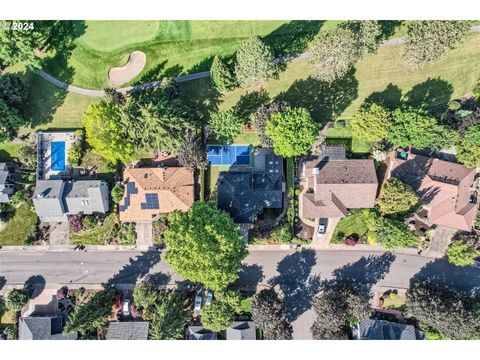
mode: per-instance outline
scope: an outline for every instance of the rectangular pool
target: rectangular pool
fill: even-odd
[[[65,171],[66,169],[66,145],[65,141],[54,141],[50,143],[51,149],[51,170],[54,171]]]

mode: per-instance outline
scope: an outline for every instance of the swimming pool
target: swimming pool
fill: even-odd
[[[65,152],[66,143],[63,141],[54,141],[50,143],[51,149],[51,170],[56,171],[62,171],[66,170],[66,150]]]

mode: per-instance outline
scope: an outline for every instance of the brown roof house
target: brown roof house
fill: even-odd
[[[187,211],[194,202],[194,182],[193,173],[183,167],[162,167],[160,168],[129,168],[125,169],[123,176],[125,187],[125,195],[119,204],[119,212],[120,220],[126,222],[149,222],[153,220],[155,216],[161,213],[169,213],[175,210]]]
[[[345,159],[345,152],[339,152],[336,146],[331,148],[327,146],[318,158],[301,163],[302,182],[303,190],[300,196],[300,216],[307,219],[324,218],[341,218],[347,216],[347,209],[358,208],[370,208],[374,206],[378,184],[374,163],[372,159]]]
[[[475,168],[468,168],[463,165],[416,154],[410,152],[403,159],[399,156],[392,155],[390,159],[389,176],[393,176],[412,186],[420,197],[424,207],[425,219],[427,223],[434,224],[467,231],[471,230],[475,221],[478,207],[474,182],[476,172]]]

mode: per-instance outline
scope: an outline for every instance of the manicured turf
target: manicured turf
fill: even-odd
[[[258,146],[260,144],[260,140],[259,135],[257,132],[243,132],[235,139],[234,144],[249,144],[254,146]]]
[[[102,226],[82,232],[76,233],[70,232],[70,244],[96,245],[105,245],[106,241],[112,232],[115,225],[115,215],[116,214],[112,213],[106,217]]]
[[[28,245],[26,240],[29,233],[32,227],[37,222],[37,217],[34,211],[30,209],[27,205],[23,204],[15,210],[15,214],[13,216],[5,225],[0,232],[0,246],[13,245],[21,246],[22,245]]]
[[[367,141],[352,136],[351,129],[347,127],[342,128],[331,128],[327,130],[327,140],[331,140],[333,144],[338,142],[342,143],[345,141],[350,142],[351,149],[352,153],[357,154],[366,154],[370,152],[371,147],[371,143]]]
[[[365,223],[365,217],[361,211],[359,211],[346,217],[340,220],[335,229],[332,239],[332,243],[335,243],[336,239],[336,235],[339,233],[343,233],[345,238],[353,234],[357,234],[359,238],[360,237],[366,234],[368,229]]]
[[[17,143],[2,143],[4,144],[0,144],[0,162],[4,162],[11,161],[13,157],[17,157],[18,150],[19,150],[22,145],[23,144]]]

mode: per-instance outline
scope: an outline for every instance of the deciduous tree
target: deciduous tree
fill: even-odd
[[[254,296],[251,305],[252,318],[256,325],[262,330],[264,339],[269,340],[291,340],[293,331],[292,327],[288,321],[283,302],[278,296],[274,289],[264,289]]]
[[[111,191],[111,196],[114,203],[119,203],[122,199],[123,198],[125,193],[124,186],[121,182],[117,182],[114,186]]]
[[[16,136],[19,129],[25,122],[16,109],[7,105],[4,100],[0,99],[0,143],[2,143],[12,139]]]
[[[265,133],[272,140],[275,154],[286,157],[291,157],[306,154],[313,144],[317,139],[320,127],[312,118],[306,108],[295,108],[287,107],[285,111],[272,113],[269,120],[268,120]]]
[[[242,119],[237,116],[232,110],[225,111],[211,114],[209,121],[209,130],[213,131],[215,137],[215,141],[220,144],[230,145],[241,132],[241,127],[243,123]]]
[[[30,296],[27,290],[25,289],[12,289],[8,294],[6,300],[6,304],[7,308],[15,312],[20,312],[24,306],[29,302]]]
[[[456,154],[458,161],[462,163],[468,167],[475,167],[480,166],[480,125],[474,125],[467,128],[463,137],[457,145],[457,154]]]
[[[244,242],[238,228],[227,213],[217,209],[214,205],[203,202],[195,202],[187,212],[174,212],[169,215],[169,227],[164,234],[164,240],[168,248],[166,255],[166,262],[170,264],[180,276],[186,279],[204,284],[208,288],[218,291],[226,288],[229,284],[237,279],[241,266],[241,262],[247,255]]]
[[[405,38],[403,53],[403,58],[413,69],[421,69],[439,60],[445,56],[448,51],[456,48],[464,37],[469,31],[471,25],[470,21],[464,21],[426,20],[424,21],[413,21],[409,24]]]
[[[381,194],[377,200],[377,204],[382,214],[393,214],[405,212],[409,210],[418,203],[419,197],[414,191],[411,186],[407,185],[397,178],[391,177],[382,187]]]
[[[474,247],[475,242],[479,240],[476,239],[460,237],[455,237],[448,247],[446,251],[446,255],[449,262],[454,265],[459,266],[465,266],[472,265],[476,258],[480,257],[480,251]]]
[[[21,79],[17,75],[11,74],[0,75],[0,99],[3,99],[7,105],[15,108],[20,109],[27,99],[27,90]]]
[[[196,134],[192,132],[188,132],[185,137],[181,145],[177,154],[180,164],[193,172],[196,169],[205,169],[208,164],[205,147],[204,147],[200,138]]]
[[[394,219],[386,218],[379,218],[377,222],[376,229],[376,238],[377,242],[387,249],[393,250],[398,248],[415,246],[419,244],[419,238],[413,232],[409,230],[408,226],[402,222]]]
[[[271,49],[257,36],[248,39],[241,43],[236,54],[235,74],[239,85],[243,88],[247,88],[255,86],[260,86],[266,84],[269,79],[275,75],[276,67]]]
[[[366,104],[359,108],[349,122],[353,134],[357,137],[372,142],[380,141],[386,137],[390,123],[390,112],[381,106],[374,103],[370,104]]]
[[[202,325],[206,328],[216,332],[224,330],[230,326],[235,321],[235,313],[239,310],[240,298],[238,292],[230,291],[222,291],[216,293],[214,298],[211,304],[204,307],[202,311]]]
[[[266,135],[266,129],[267,123],[271,115],[275,113],[283,112],[286,108],[288,106],[286,102],[282,101],[275,101],[268,104],[264,104],[259,107],[252,116],[252,121],[260,135],[260,143],[265,147],[272,147],[273,143],[271,139]]]

